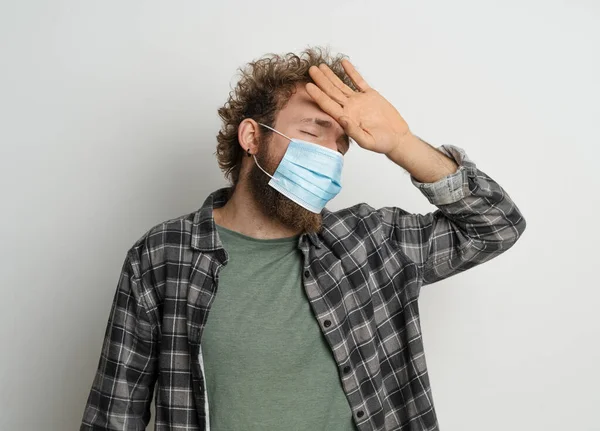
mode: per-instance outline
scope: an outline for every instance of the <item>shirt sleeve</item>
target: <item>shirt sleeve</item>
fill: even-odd
[[[458,168],[455,172],[433,183],[421,183],[411,176],[411,181],[433,205],[437,206],[438,210],[425,214],[414,214],[397,207],[384,207],[379,210],[386,236],[420,267],[423,286],[444,279],[494,258],[512,247],[527,227],[525,219],[506,191],[495,181],[481,170],[468,157],[463,149],[450,145],[442,145],[439,150],[456,161]]]
[[[150,418],[150,409],[157,372],[158,341],[155,329],[148,316],[141,293],[141,280],[134,274],[131,259],[129,252],[123,264],[106,329],[99,362],[85,408],[80,430],[145,430]]]

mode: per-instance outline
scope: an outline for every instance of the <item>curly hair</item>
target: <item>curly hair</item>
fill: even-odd
[[[308,73],[309,68],[324,63],[350,88],[355,89],[354,85],[344,71],[341,65],[342,60],[348,57],[342,53],[332,57],[327,48],[317,47],[304,49],[300,54],[290,53],[281,55],[271,53],[249,63],[244,67],[239,69],[241,77],[236,86],[229,94],[228,101],[217,111],[223,123],[217,137],[218,143],[216,153],[218,163],[226,178],[232,183],[233,187],[238,183],[244,153],[238,141],[238,127],[245,118],[251,118],[258,122],[272,126],[279,110],[283,109],[294,92],[297,84],[313,82]],[[264,132],[268,137],[268,132]]]

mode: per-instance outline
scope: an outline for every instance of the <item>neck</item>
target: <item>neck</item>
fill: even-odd
[[[253,199],[244,183],[240,182],[236,187],[232,196],[223,207],[214,209],[213,216],[216,224],[250,237],[258,239],[272,239],[285,238],[301,234],[302,233],[284,225],[280,222],[264,214]]]

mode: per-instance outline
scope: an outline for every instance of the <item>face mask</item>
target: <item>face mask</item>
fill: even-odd
[[[335,197],[341,190],[341,176],[343,165],[343,156],[338,152],[310,142],[290,138],[265,124],[259,124],[288,139],[290,143],[278,167],[273,175],[266,172],[258,163],[254,154],[254,161],[260,169],[271,178],[269,185],[299,205],[314,213],[320,213],[327,203]]]

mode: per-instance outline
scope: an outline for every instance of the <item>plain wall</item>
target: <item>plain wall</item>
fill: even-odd
[[[145,232],[157,223],[197,210],[210,192],[226,184],[214,157],[219,120],[216,111],[225,101],[239,66],[268,52],[287,52],[322,43],[348,55],[368,82],[396,106],[416,134],[434,145],[460,145],[475,162],[506,189],[528,220],[527,230],[515,247],[495,260],[422,290],[422,324],[435,405],[443,431],[568,430],[600,430],[597,410],[600,400],[599,245],[599,102],[600,4],[592,1],[455,1],[451,2],[347,1],[94,2],[29,0],[0,2],[0,180],[1,194],[0,430],[77,430],[98,362],[107,319],[125,252]],[[354,146],[347,156],[343,191],[329,206],[332,210],[364,201],[376,207],[390,205],[421,213],[435,210],[411,183],[407,173],[384,157]]]

